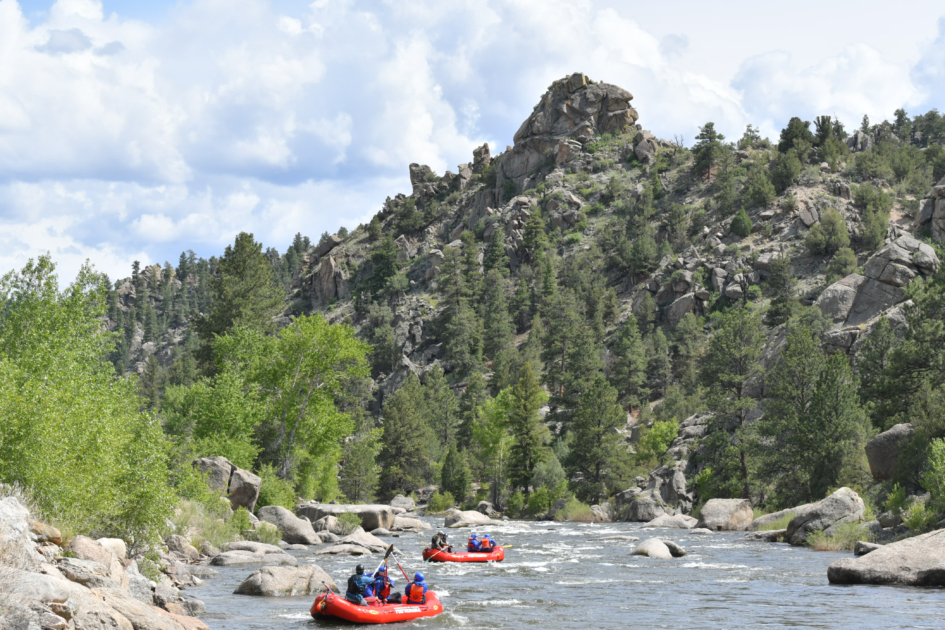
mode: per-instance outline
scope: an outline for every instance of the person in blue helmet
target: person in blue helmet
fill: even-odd
[[[477,536],[477,534],[473,533],[468,540],[467,549],[468,552],[480,552],[480,542]]]
[[[345,599],[354,604],[366,606],[365,594],[372,595],[369,590],[374,581],[372,577],[364,575],[364,566],[359,564],[356,568],[356,573],[349,578],[347,584],[347,591],[345,595]]]
[[[426,604],[426,599],[427,586],[425,583],[425,579],[423,574],[418,572],[414,576],[414,580],[405,587],[406,603],[417,604]]]
[[[484,534],[480,542],[480,551],[486,553],[491,553],[495,547],[495,543],[489,534]]]
[[[399,596],[395,595],[391,596],[391,590],[395,585],[395,581],[388,576],[388,567],[382,566],[373,576],[373,581],[371,589],[374,595],[382,604],[386,604],[390,600],[399,601]]]

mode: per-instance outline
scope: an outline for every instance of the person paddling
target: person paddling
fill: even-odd
[[[345,599],[350,602],[358,605],[367,606],[364,596],[366,591],[373,583],[373,578],[369,576],[364,576],[364,567],[360,563],[356,568],[356,573],[348,578],[347,587],[347,591],[345,595]]]
[[[480,552],[480,542],[477,536],[474,532],[470,537],[468,541],[467,548],[467,552]]]
[[[400,597],[396,594],[392,596],[390,591],[395,585],[395,581],[388,576],[388,567],[382,566],[373,576],[373,583],[371,589],[374,595],[382,604],[386,604],[390,600],[399,601]]]
[[[431,541],[431,547],[440,551],[446,551],[451,554],[453,550],[452,546],[448,544],[447,535],[441,531],[434,535]]]
[[[414,580],[405,587],[406,603],[417,604],[426,604],[426,599],[427,586],[425,583],[425,579],[423,574],[418,572],[414,576]]]

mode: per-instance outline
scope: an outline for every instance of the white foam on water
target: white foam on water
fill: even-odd
[[[508,607],[515,606],[523,604],[522,600],[516,599],[509,599],[505,600],[495,599],[496,600],[489,599],[485,600],[474,600],[461,602],[465,605]]]
[[[437,596],[441,598],[444,597],[448,597],[451,595],[450,591],[443,589],[445,590],[438,590],[434,591],[437,595]]]
[[[680,565],[684,568],[704,568],[727,569],[752,569],[746,565],[742,565],[719,563],[689,562],[687,562]]]
[[[277,617],[288,619],[295,620],[307,620],[311,618],[311,615],[306,613],[291,613],[287,614],[281,614]]]
[[[444,611],[445,615],[456,621],[460,626],[465,626],[468,622],[468,618],[449,611]]]

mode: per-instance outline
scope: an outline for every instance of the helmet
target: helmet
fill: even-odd
[[[442,536],[442,537],[446,538],[447,536],[444,532],[440,531],[438,531],[437,534],[438,536]]]
[[[425,578],[424,577],[423,573],[417,572],[414,576],[414,580],[417,582],[423,582]]]
[[[388,569],[388,567],[386,566],[381,566],[379,570],[378,569],[378,573],[387,573]]]
[[[359,575],[363,575],[364,571],[364,569],[363,565],[360,564],[356,566],[356,573]]]
[[[475,539],[476,537],[477,539],[477,535],[476,533],[472,533],[470,537],[471,538]]]

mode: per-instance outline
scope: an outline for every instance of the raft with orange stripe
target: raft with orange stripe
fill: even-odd
[[[332,592],[324,593],[317,596],[310,611],[313,618],[318,619],[328,617],[333,617],[356,623],[372,624],[393,623],[424,617],[432,617],[443,613],[443,607],[435,592],[427,591],[425,604],[408,603],[388,604],[378,604],[374,598],[368,598],[375,601],[369,605],[363,606],[351,603],[342,596]],[[402,597],[402,602],[406,602],[406,597]]]
[[[433,562],[488,562],[493,561],[498,562],[504,560],[505,555],[505,551],[502,546],[498,546],[491,552],[456,552],[452,553],[445,551],[428,548],[424,549],[423,554],[423,560]]]

